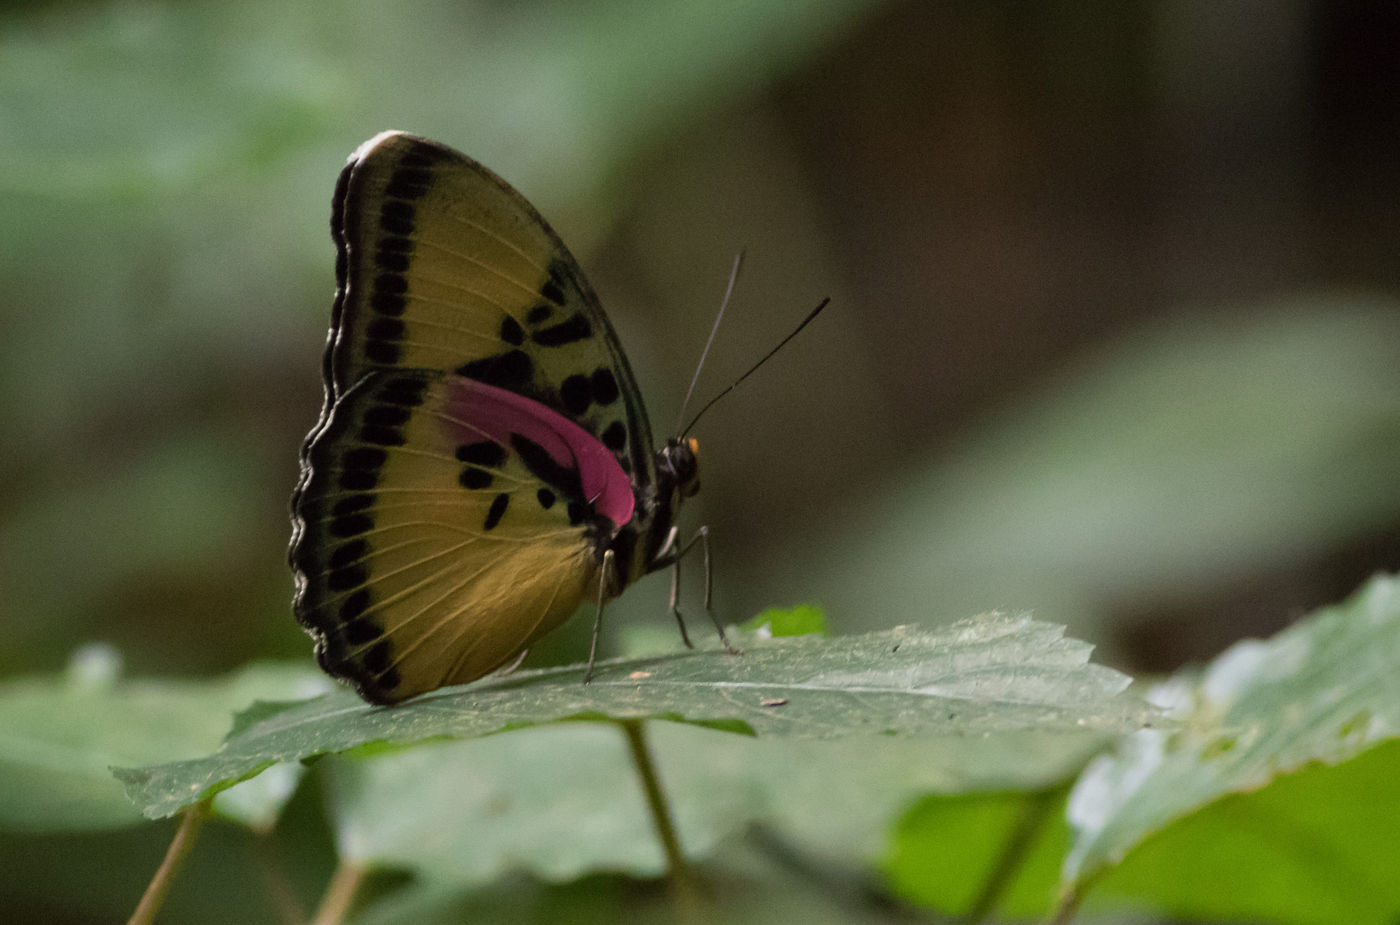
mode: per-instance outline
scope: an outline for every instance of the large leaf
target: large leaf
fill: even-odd
[[[1008,920],[1027,920],[1042,916],[1053,907],[1058,891],[1058,875],[1070,837],[1063,813],[1070,781],[1040,789],[1024,788],[984,789],[979,792],[929,794],[910,806],[893,827],[888,854],[882,866],[891,887],[904,901],[977,922],[991,911]]]
[[[200,754],[215,746],[228,729],[231,714],[259,697],[293,696],[324,689],[326,683],[303,666],[255,665],[224,678],[205,681],[121,680],[108,656],[88,650],[65,676],[22,678],[0,684],[0,827],[24,831],[51,831],[99,829],[134,823],[141,817],[109,770],[112,765],[167,760]],[[284,773],[255,788],[259,794],[231,792],[220,808],[230,815],[253,824],[268,821],[290,792],[291,782]]]
[[[833,640],[808,637],[746,641],[747,653],[741,658],[714,651],[600,663],[591,684],[581,685],[582,666],[524,672],[439,691],[394,708],[371,707],[344,691],[245,720],[217,752],[204,759],[119,772],[132,797],[150,817],[161,817],[273,764],[348,750],[369,743],[407,744],[431,738],[476,736],[560,719],[667,718],[759,734],[821,738],[860,733],[979,733],[1031,729],[1124,731],[1144,725],[1154,713],[1134,700],[1117,696],[1129,682],[1122,674],[1088,663],[1090,645],[1062,637],[1062,627],[993,615],[958,623],[937,633],[907,628]]]
[[[1077,783],[1068,807],[1075,838],[1064,869],[1066,887],[1080,887],[1126,858],[1124,869],[1107,873],[1098,889],[1160,904],[1185,917],[1230,917],[1287,922],[1391,922],[1400,906],[1400,888],[1392,874],[1400,865],[1395,839],[1376,835],[1393,830],[1400,817],[1400,752],[1390,743],[1350,762],[1356,755],[1396,736],[1400,723],[1400,580],[1378,577],[1343,604],[1322,610],[1269,640],[1238,643],[1200,673],[1186,672],[1153,693],[1181,725],[1171,731],[1145,730],[1125,739],[1116,754],[1094,762]]]
[[[552,882],[603,870],[653,877],[665,866],[622,731],[609,723],[570,723],[527,729],[504,736],[431,744],[384,754],[338,758],[330,762],[329,793],[340,858],[367,869],[402,868],[447,884],[482,886],[515,869]],[[649,743],[685,853],[694,860],[712,857],[718,847],[756,823],[797,853],[854,871],[868,867],[880,854],[889,819],[908,802],[927,792],[956,793],[1002,787],[1035,788],[1069,781],[1110,736],[1102,731],[884,738],[874,747],[868,739],[806,740],[736,736],[687,724],[648,723]]]

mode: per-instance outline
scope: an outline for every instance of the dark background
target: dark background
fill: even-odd
[[[699,9],[683,3],[248,3],[32,3],[0,13],[0,339],[4,450],[0,455],[0,673],[53,672],[84,641],[112,642],[135,674],[189,675],[223,671],[257,656],[310,657],[289,610],[286,507],[300,442],[320,407],[318,363],[334,282],[327,219],[332,182],[351,149],[386,127],[428,134],[479,158],[519,187],[554,223],[595,283],[638,372],[658,434],[668,433],[738,248],[749,262],[699,390],[713,395],[825,295],[828,314],[700,425],[704,491],[685,519],[714,529],[720,615],[737,623],[768,604],[822,603],[839,633],[909,622],[940,623],[990,609],[1029,610],[1103,646],[1101,658],[1132,671],[1167,669],[1278,626],[1400,561],[1400,312],[1399,11],[1385,3],[724,3]],[[670,629],[659,577],[630,591],[609,623]],[[586,627],[571,625],[543,657],[578,658]]]

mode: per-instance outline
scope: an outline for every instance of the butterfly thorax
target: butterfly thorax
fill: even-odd
[[[698,467],[698,442],[692,438],[672,438],[653,455],[654,482],[637,492],[635,514],[631,521],[621,526],[607,543],[600,548],[600,555],[607,550],[613,551],[616,574],[609,591],[611,595],[620,594],[625,587],[645,575],[671,565],[675,551],[675,522],[682,501],[697,494],[700,486]]]

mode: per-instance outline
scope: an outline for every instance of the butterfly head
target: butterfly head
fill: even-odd
[[[700,486],[698,470],[698,441],[693,438],[671,438],[656,454],[656,466],[659,478],[664,484],[668,484],[679,498],[693,497],[699,490]]]

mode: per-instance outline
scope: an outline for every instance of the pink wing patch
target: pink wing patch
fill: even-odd
[[[487,438],[508,449],[511,445],[510,434],[518,434],[541,446],[557,465],[578,470],[585,496],[597,512],[620,526],[632,520],[635,502],[630,480],[615,457],[597,438],[563,415],[539,403],[512,392],[465,377],[451,376],[444,425],[452,442],[460,444]]]

